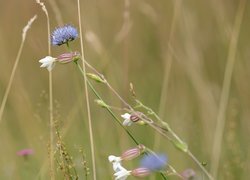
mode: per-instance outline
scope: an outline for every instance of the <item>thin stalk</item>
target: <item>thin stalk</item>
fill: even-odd
[[[126,132],[131,138],[137,146],[138,144],[139,146],[139,143],[132,135],[122,124],[120,121],[113,112],[110,107],[106,107],[106,108],[111,115],[116,121]],[[99,94],[95,89],[93,86],[89,81],[88,79],[87,82],[90,88],[97,98],[101,100],[102,102],[103,100]],[[84,73],[80,65],[78,65],[80,64],[76,62],[76,64],[82,75],[84,74]]]
[[[81,17],[80,0],[77,0],[78,14],[78,19],[80,34],[81,51],[82,57],[82,61],[83,73],[84,81],[85,95],[87,108],[88,122],[89,134],[90,138],[91,152],[92,165],[93,173],[93,179],[96,180],[96,169],[95,160],[94,143],[93,132],[92,127],[92,123],[90,109],[89,99],[87,83],[86,71],[85,64],[85,59],[83,45],[83,41],[82,26],[81,21],[82,23]]]
[[[133,109],[118,93],[109,83],[106,79],[104,75],[100,73],[90,64],[86,61],[85,60],[85,64],[92,70],[100,76],[105,82],[105,83],[108,87],[120,100],[124,105],[125,107],[131,110]]]
[[[195,163],[196,161],[196,164],[200,167],[210,180],[214,180],[214,179],[211,175],[205,168],[198,160],[190,151],[187,151],[187,155],[188,153],[189,157],[191,157],[191,158]]]
[[[50,168],[50,174],[51,180],[53,180],[55,179],[54,166],[54,136],[53,129],[54,125],[53,108],[53,78],[52,71],[49,71],[49,108],[50,126],[50,146],[49,150]],[[51,49],[50,32],[50,21],[48,13],[46,8],[44,4],[40,2],[39,4],[41,5],[44,12],[46,16],[47,22],[47,30],[48,38],[47,36],[48,44],[48,55],[51,56]]]
[[[173,144],[176,144],[175,140],[176,140],[181,143],[183,143],[183,142],[179,136],[167,125],[167,129],[166,127],[165,131],[166,132],[162,131],[162,128],[155,125],[155,123],[150,123],[149,126],[150,126],[163,136],[170,140]],[[194,155],[188,150],[186,151],[182,151],[184,152],[198,165],[207,176],[210,180],[212,180],[214,179],[209,172],[205,169]],[[164,123],[164,121],[150,108],[146,106],[138,100],[135,101],[139,104],[138,107],[141,107],[145,109],[150,112],[150,114],[154,115],[159,122]],[[173,138],[172,138],[167,134],[169,133]]]
[[[6,90],[4,94],[0,109],[0,123],[2,122],[2,118],[5,107],[10,90],[13,82],[16,70],[19,63],[21,54],[23,50],[24,43],[26,39],[26,35],[29,28],[30,29],[31,26],[34,21],[37,17],[36,15],[28,21],[27,25],[23,28],[22,39],[17,55],[16,60],[15,58],[14,66],[13,66],[9,82],[8,83]]]
[[[50,147],[49,151],[50,150],[49,154],[51,155],[49,155],[50,161],[50,175],[52,180],[56,179],[55,178],[54,169],[54,136],[53,129],[54,125],[53,108],[53,80],[52,73],[50,70],[49,75],[49,102],[50,124]]]
[[[18,51],[18,52],[13,68],[11,74],[10,79],[8,83],[7,88],[4,94],[4,96],[1,104],[0,111],[0,122],[1,124],[3,114],[7,100],[9,94],[13,81],[15,74],[20,58],[23,48],[24,43],[22,42]]]
[[[168,125],[166,130],[164,126],[164,130],[166,131],[173,136],[173,138],[169,136],[166,132],[162,131],[163,130],[161,127],[154,123],[148,123],[149,127],[150,126],[154,129],[160,134],[164,137],[168,139],[174,144],[175,144],[175,140],[176,140],[181,143],[183,143],[183,142],[175,132],[174,132]],[[119,95],[112,87],[105,78],[103,74],[99,73],[95,68],[86,61],[85,60],[86,65],[98,75],[101,77],[107,86],[121,101],[125,106],[129,108],[129,112],[132,113],[136,111]],[[194,156],[190,151],[190,153],[184,152],[191,157],[194,161],[209,178],[211,180],[213,180],[213,178],[208,172],[205,168],[200,166],[201,164]],[[144,109],[148,110],[153,113],[153,114],[157,119],[159,121],[164,123],[156,113],[150,108],[149,108],[141,103],[140,103],[141,107],[146,108]],[[154,121],[147,117],[138,116],[146,123],[150,121],[152,122]],[[141,101],[137,101],[139,102]]]
[[[52,71],[49,71],[49,105],[50,123],[50,171],[51,179],[53,180],[55,179],[54,166],[54,136],[53,129],[54,125],[53,102],[53,78]],[[48,39],[48,55],[51,56],[51,50],[50,33],[50,22],[48,16],[47,17],[47,21]]]
[[[107,110],[115,120],[120,126],[121,127],[122,127],[125,132],[126,132],[136,145],[139,145],[140,144],[134,137],[122,124],[118,118],[113,112],[110,107],[106,106],[108,107],[105,107]],[[89,86],[92,91],[96,96],[98,99],[104,102],[100,95],[99,94],[95,89],[91,83],[90,83],[88,79],[87,78],[87,82]],[[84,75],[84,71],[83,70],[79,64],[80,63],[75,62],[82,75]],[[167,179],[163,173],[160,173],[163,179],[166,180],[167,180]]]
[[[54,136],[53,129],[54,125],[53,108],[53,78],[52,73],[53,72],[49,71],[49,106],[50,128],[50,134],[49,147],[49,151],[50,169],[50,176],[51,180],[53,180],[55,179],[54,166]],[[47,23],[48,45],[48,55],[51,56],[51,49],[50,32],[50,20],[47,9],[43,2],[39,1],[41,0],[36,0],[36,3],[40,5],[43,11],[46,16]]]
[[[177,172],[171,165],[168,165],[169,169],[172,171],[172,175],[177,176],[181,179],[184,180],[185,180],[182,175]]]
[[[223,133],[224,133],[226,119],[225,117],[226,109],[228,104],[230,92],[231,82],[234,67],[236,56],[238,40],[242,21],[246,4],[246,0],[240,0],[237,12],[235,19],[233,30],[230,42],[229,49],[224,77],[219,107],[216,124],[215,130],[214,141],[212,149],[211,166],[211,171],[215,178],[216,176],[217,178],[218,169],[219,167],[220,157],[222,146]]]

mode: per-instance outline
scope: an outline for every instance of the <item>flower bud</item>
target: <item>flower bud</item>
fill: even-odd
[[[137,157],[143,153],[145,149],[145,146],[141,144],[136,147],[128,150],[123,153],[122,152],[121,159],[124,160],[131,160]]]
[[[80,59],[80,53],[76,51],[77,52],[72,52],[64,53],[58,56],[56,60],[57,60],[57,62],[64,64],[69,63],[73,61],[76,61]]]
[[[151,171],[150,170],[146,168],[141,167],[136,169],[135,169],[131,171],[131,175],[137,177],[144,177],[150,175]]]
[[[145,125],[148,123],[146,123],[140,118],[144,115],[143,114],[142,112],[133,112],[130,117],[130,119],[131,121],[140,125]]]
[[[187,152],[188,150],[188,145],[184,142],[180,140],[174,140],[172,141],[176,148],[184,152]]]
[[[140,116],[144,113],[138,112],[133,112],[130,117],[130,119],[132,122],[136,122],[140,120]]]
[[[99,99],[96,99],[95,102],[100,106],[104,108],[108,108],[109,106],[103,101]]]
[[[105,83],[105,80],[104,80],[99,76],[95,74],[91,73],[87,73],[86,75],[91,79],[94,80],[99,83]]]
[[[181,176],[182,176],[184,180],[190,180],[194,178],[196,174],[194,170],[192,169],[188,169],[184,170],[181,174]]]
[[[146,125],[148,124],[141,120],[137,122],[135,122],[139,125]]]
[[[24,149],[19,151],[18,150],[17,155],[22,156],[26,156],[30,155],[34,153],[33,149]]]

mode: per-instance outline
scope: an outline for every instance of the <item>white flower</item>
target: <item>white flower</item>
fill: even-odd
[[[115,180],[126,180],[126,179],[130,174],[131,176],[131,171],[126,170],[126,169],[121,166],[122,168],[122,169],[114,174],[114,176],[116,176]]]
[[[48,71],[50,71],[54,68],[56,60],[57,59],[50,56],[46,56],[46,57],[38,61],[43,64],[39,67],[46,67]]]
[[[126,180],[126,179],[131,173],[131,171],[126,170],[121,164],[122,159],[120,158],[122,157],[117,157],[112,155],[111,154],[108,158],[111,163],[113,163],[113,169],[115,172],[114,177],[115,175],[115,180]]]
[[[115,157],[117,156],[110,155],[108,158],[111,163],[113,163],[113,170],[116,172],[120,171],[123,167],[121,165],[121,158],[119,157]]]
[[[120,116],[124,119],[123,124],[124,126],[128,126],[132,125],[133,121],[131,121],[130,117],[132,116],[128,113],[126,113]]]

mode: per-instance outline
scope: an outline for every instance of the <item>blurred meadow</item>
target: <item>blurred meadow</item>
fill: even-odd
[[[135,105],[129,89],[132,82],[138,99],[157,113],[188,145],[190,150],[209,172],[212,168],[214,143],[221,131],[222,138],[216,146],[222,147],[218,155],[219,163],[216,179],[249,179],[250,163],[250,143],[249,139],[250,123],[250,34],[250,1],[246,0],[209,0],[159,0],[155,1],[145,0],[97,0],[91,1],[81,0],[81,11],[85,57],[88,62],[103,74],[116,91],[130,104]],[[47,28],[46,16],[39,5],[33,0],[20,1],[16,0],[6,1],[0,0],[0,100],[2,101],[21,42],[22,30],[30,18],[37,14],[37,18],[28,31],[20,59],[0,123],[0,180],[50,179],[48,150],[49,138],[49,80],[48,71],[40,66],[39,60],[48,55]],[[72,157],[80,179],[84,179],[84,168],[81,164],[82,158],[79,148],[83,148],[90,171],[89,179],[93,179],[92,174],[91,156],[86,105],[84,91],[84,80],[74,63],[64,65],[58,64],[53,70],[53,94],[54,116],[68,152]],[[96,104],[94,94],[89,90],[97,174],[97,179],[114,179],[112,165],[107,159],[110,154],[118,156],[125,150],[135,146],[133,142],[107,111]],[[180,173],[186,169],[191,168],[197,173],[196,179],[207,179],[198,166],[184,153],[175,148],[172,143],[148,126],[142,126],[134,124],[128,128],[138,141],[156,152],[166,153],[170,164]],[[77,1],[57,0],[46,0],[44,2],[49,14],[51,30],[65,24],[74,25],[78,30]],[[122,108],[122,103],[105,85],[92,82],[107,104]],[[232,69],[232,76],[228,75],[229,83],[225,91],[228,97],[222,98],[226,69]],[[31,148],[35,153],[26,158],[16,155],[18,150]],[[66,46],[52,47],[52,56],[55,57],[67,51]],[[71,42],[71,48],[80,52],[80,39]],[[56,179],[64,179],[56,161],[55,162]],[[130,169],[138,166],[137,160],[124,163]],[[218,132],[217,121],[225,119],[225,124]],[[153,174],[145,179],[162,179],[159,175]],[[113,110],[118,117],[126,112]],[[181,179],[171,175],[169,179]]]

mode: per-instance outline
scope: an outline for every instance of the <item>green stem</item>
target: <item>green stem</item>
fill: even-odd
[[[113,112],[109,107],[105,107],[111,115],[116,121],[126,132],[131,138],[135,143],[137,145],[139,145],[139,143],[132,135],[122,124]],[[95,89],[91,83],[90,83],[88,79],[87,78],[87,83],[92,91],[96,96],[96,97],[102,101],[103,101],[103,100],[99,94]],[[83,74],[84,73],[81,67],[78,62],[75,62],[75,63],[80,71],[83,76]]]
[[[141,144],[133,137],[133,136],[122,124],[118,118],[108,106],[104,108],[108,109],[107,110],[115,120],[123,129],[129,136],[134,142],[137,145]],[[88,85],[92,91],[98,99],[104,102],[100,95],[99,94],[95,89],[91,83],[90,83],[88,79],[87,80]],[[77,61],[75,63],[80,71],[83,76],[84,71],[83,73],[83,71],[80,65],[79,65]],[[160,173],[163,179],[166,180],[167,180],[166,176],[162,173]]]
[[[197,159],[189,150],[187,153],[191,158],[192,160],[196,162],[196,165],[197,163],[199,167],[200,167],[210,180],[214,180],[214,179],[211,175],[204,167]]]
[[[184,140],[183,142],[176,133],[171,129],[169,125],[160,118],[152,109],[148,107],[138,100],[135,101],[138,103],[138,107],[141,107],[145,109],[155,116],[160,123],[164,125],[164,124],[168,127],[166,127],[169,133],[170,134],[172,135],[174,139],[170,138],[167,134],[161,131],[157,131],[165,137],[167,137],[176,147],[176,143],[175,140],[179,143],[185,145]],[[201,169],[207,176],[210,180],[212,180],[214,179],[209,172],[205,169],[194,155],[187,149],[186,150],[186,151],[179,147],[177,148],[181,149],[184,152],[188,154],[188,155]]]
[[[213,178],[203,166],[201,166],[201,164],[193,154],[189,151],[187,146],[186,143],[184,143],[170,127],[166,122],[162,121],[158,115],[150,108],[141,103],[139,100],[136,100],[139,105],[138,107],[142,107],[151,112],[163,126],[163,128],[160,126],[154,123],[148,123],[149,125],[159,133],[171,141],[177,148],[182,150],[185,153],[191,157],[194,161],[208,177],[211,180],[213,180]],[[136,111],[115,91],[105,78],[103,74],[99,73],[95,68],[86,61],[85,60],[86,65],[92,70],[100,76],[106,83],[105,83],[108,87],[123,103],[127,108],[128,106],[128,110],[131,114],[132,113]],[[149,119],[150,120],[152,121],[150,118],[138,116],[147,123]],[[124,128],[122,124],[120,122],[119,124]],[[165,131],[162,131],[162,129],[165,129]],[[80,69],[82,72],[81,68],[80,66]],[[171,135],[172,137],[168,136]],[[168,134],[166,132],[167,130]],[[176,143],[177,141],[178,143],[178,144]]]
[[[72,52],[72,48],[71,50],[68,40],[66,43],[67,49],[71,52]]]

